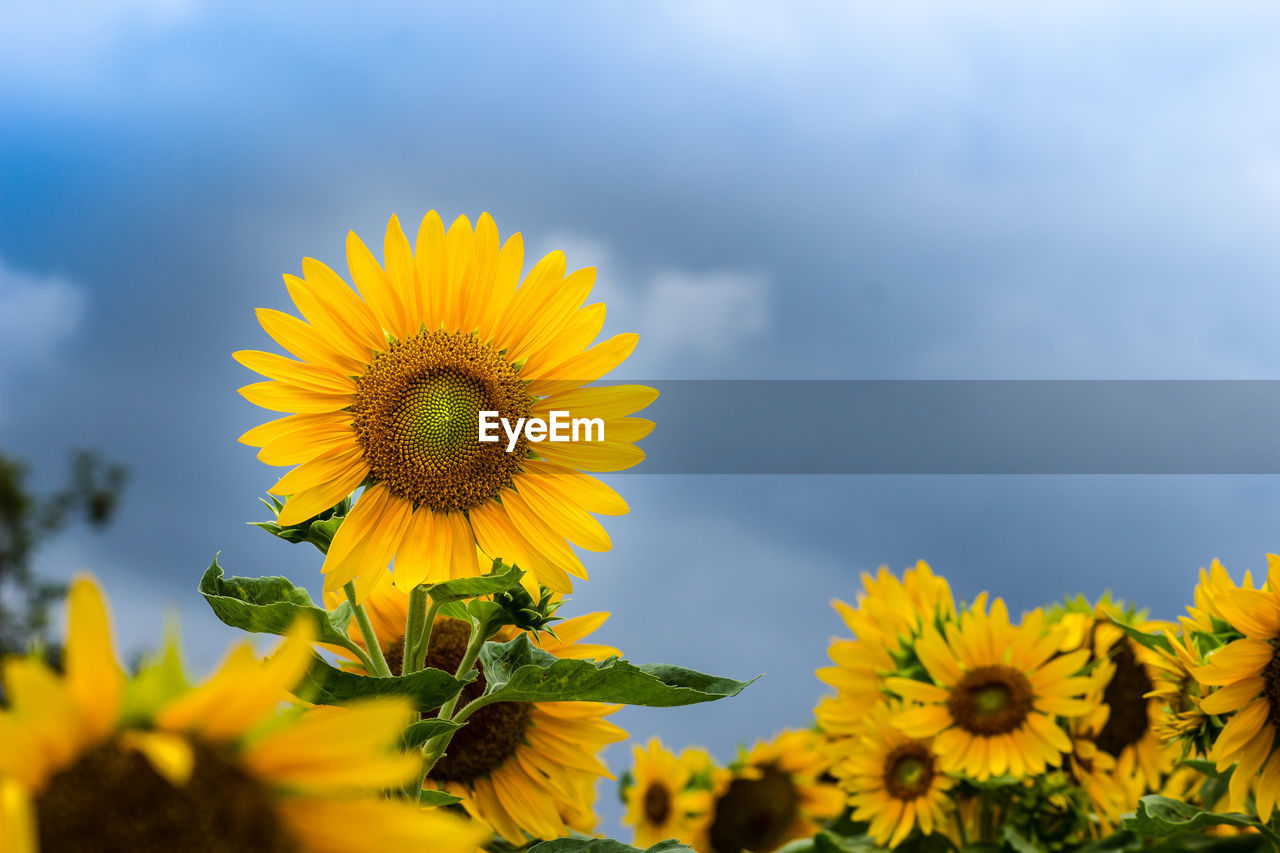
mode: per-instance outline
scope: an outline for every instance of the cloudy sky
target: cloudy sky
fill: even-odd
[[[597,265],[611,332],[639,331],[642,344],[619,376],[640,379],[1280,379],[1280,13],[1267,4],[1103,3],[770,4],[732,2],[492,4],[413,11],[388,4],[207,4],[192,0],[18,0],[0,6],[0,449],[30,458],[40,485],[59,481],[68,448],[93,445],[133,470],[126,506],[107,534],[71,533],[39,555],[46,575],[95,570],[114,600],[122,648],[134,651],[158,637],[165,608],[180,609],[193,665],[210,667],[235,633],[217,623],[193,589],[215,550],[233,574],[280,573],[318,589],[318,559],[245,526],[275,475],[234,439],[262,416],[235,392],[254,377],[230,359],[232,350],[269,346],[252,309],[288,306],[280,277],[311,255],[341,268],[346,229],[377,236],[392,212],[411,224],[433,207],[446,217],[491,211],[503,233],[521,230],[532,250],[566,249],[571,267]],[[637,736],[706,744],[727,760],[735,745],[808,720],[828,639],[842,629],[827,601],[856,594],[859,571],[928,560],[965,598],[989,588],[1023,609],[1068,592],[1113,590],[1171,616],[1188,600],[1197,569],[1217,556],[1239,574],[1280,546],[1280,481],[1273,477],[998,476],[726,477],[616,475],[633,512],[609,523],[615,550],[596,557],[570,611],[612,610],[602,636],[637,660],[672,661],[731,676],[768,675],[734,701],[681,710],[627,710],[616,717]],[[1223,417],[1220,441],[1246,427]]]

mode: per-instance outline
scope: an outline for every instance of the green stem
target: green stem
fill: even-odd
[[[983,790],[980,795],[980,842],[987,843],[993,841],[994,831],[994,812],[991,805],[991,791]]]
[[[344,638],[345,642],[340,644],[353,654],[364,668],[366,672],[374,672],[374,667],[373,662],[363,649],[356,643],[348,639]]]
[[[417,584],[410,592],[402,656],[402,674],[407,675],[417,671],[416,660],[416,652],[424,625],[429,597],[425,587]]]
[[[466,705],[453,717],[453,721],[461,723],[465,721],[472,714],[489,703],[489,697],[480,696]]]
[[[962,850],[968,847],[968,834],[964,819],[961,814],[957,804],[953,802],[953,816],[958,832],[958,836],[960,839],[960,849]]]
[[[473,620],[466,650],[454,676],[460,678],[471,670],[485,641],[488,627],[485,623]],[[424,759],[419,779],[419,791],[430,772],[444,754],[456,730],[431,738],[422,748]],[[460,721],[475,710],[474,706],[481,702],[481,699],[474,700],[462,709],[456,718],[453,715],[460,693],[450,698],[439,710],[437,716],[441,719],[451,719]]]
[[[365,647],[372,666],[370,673],[376,676],[390,677],[391,673],[385,659],[375,632],[363,605],[357,602],[354,583],[349,581],[344,586],[344,592],[352,606],[355,617],[365,643]]]
[[[424,623],[419,641],[415,647],[412,654],[414,671],[420,671],[425,669],[433,627],[442,604],[432,599],[426,614]]]

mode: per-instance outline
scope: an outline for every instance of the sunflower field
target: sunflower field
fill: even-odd
[[[752,683],[666,663],[632,663],[621,650],[591,640],[608,614],[575,612],[571,592],[589,576],[579,551],[604,552],[613,544],[600,518],[628,512],[626,500],[593,474],[635,467],[654,422],[638,416],[658,395],[648,386],[596,383],[625,361],[638,343],[633,333],[598,341],[606,306],[589,302],[595,270],[570,271],[562,251],[527,264],[520,234],[503,239],[488,214],[446,225],[434,211],[422,218],[413,243],[393,216],[378,256],[353,232],[346,243],[347,276],[309,258],[284,282],[298,315],[260,308],[260,325],[284,353],[242,349],[234,358],[263,377],[240,391],[273,417],[240,437],[266,464],[288,470],[270,485],[260,529],[287,544],[315,548],[317,596],[279,576],[229,576],[216,558],[191,583],[227,627],[280,638],[269,649],[242,640],[205,679],[187,673],[175,630],[148,657],[126,667],[115,650],[111,611],[96,580],[85,574],[70,584],[61,655],[40,649],[4,660],[0,721],[0,840],[5,851],[394,851],[592,853],[923,851],[1241,851],[1280,846],[1280,743],[1280,557],[1238,583],[1218,563],[1202,573],[1186,615],[1167,623],[1112,597],[1067,599],[1014,617],[998,595],[962,602],[928,565],[864,575],[854,603],[834,602],[849,636],[832,641],[813,718],[748,747],[726,764],[697,746],[675,753],[655,738],[632,747],[633,764],[615,776],[632,836],[617,841],[600,834],[596,797],[612,774],[599,753],[629,736],[609,719],[623,704],[669,708],[731,699]],[[530,425],[560,414],[601,427],[548,443]],[[495,442],[480,431],[486,415],[517,427]]]

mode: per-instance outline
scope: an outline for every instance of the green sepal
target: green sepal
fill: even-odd
[[[1173,652],[1169,642],[1162,634],[1144,632],[1133,626],[1112,618],[1111,622],[1133,640],[1143,646],[1154,651]]]
[[[345,629],[351,615],[350,605],[338,607],[332,614],[314,604],[305,588],[296,587],[286,578],[275,576],[259,578],[224,577],[216,556],[200,580],[198,590],[224,624],[253,633],[285,635],[298,618],[310,619],[316,630],[316,641],[346,646],[351,644]],[[335,628],[335,622],[342,622],[342,629]]]
[[[281,526],[276,521],[250,522],[251,526],[256,526],[279,538],[294,544],[309,542],[326,554],[334,536],[352,507],[352,499],[348,496],[336,505],[314,517],[295,525]],[[285,504],[273,495],[261,500],[277,517]]]
[[[561,659],[533,645],[527,635],[523,634],[506,643],[487,642],[478,654],[487,682],[484,696],[489,701],[593,701],[657,707],[673,707],[711,701],[736,695],[750,683],[707,675],[681,667],[659,664],[636,665],[615,656],[601,661]]]
[[[421,807],[440,807],[453,805],[462,802],[462,798],[444,791],[428,789],[424,789],[419,793],[418,804]]]
[[[1207,811],[1186,803],[1159,795],[1148,795],[1141,798],[1134,816],[1124,818],[1124,828],[1145,836],[1157,837],[1197,832],[1211,826],[1220,825],[1253,828],[1274,844],[1280,844],[1280,838],[1267,825],[1252,817],[1242,814],[1224,814]]]
[[[523,570],[514,565],[508,566],[499,559],[495,559],[489,574],[479,577],[459,578],[427,586],[427,591],[433,601],[442,604],[455,601],[500,593],[519,583],[524,574]]]
[[[474,671],[459,679],[441,670],[430,667],[406,676],[384,677],[360,675],[337,668],[315,656],[295,693],[306,700],[322,704],[343,705],[357,699],[384,696],[405,696],[411,698],[419,712],[427,712],[436,709],[460,692],[464,685],[477,678]]]
[[[541,842],[528,849],[525,853],[695,853],[691,848],[674,839],[668,839],[643,850],[612,839],[574,836]]]
[[[170,700],[182,694],[190,687],[181,658],[181,646],[176,620],[167,626],[164,646],[159,656],[144,658],[136,675],[126,681],[121,710],[121,726],[141,726],[150,723],[156,712]]]
[[[464,725],[450,720],[431,718],[417,721],[408,726],[402,734],[402,743],[406,750],[417,747],[434,737],[454,731]]]

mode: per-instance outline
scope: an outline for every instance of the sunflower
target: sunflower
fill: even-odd
[[[941,772],[930,741],[909,738],[893,726],[893,717],[903,710],[901,704],[881,702],[865,713],[862,734],[838,746],[833,771],[848,794],[848,802],[854,809],[852,819],[869,822],[868,833],[878,846],[896,847],[917,827],[926,835],[945,828],[952,805],[947,793],[955,781]]]
[[[329,591],[356,580],[356,600],[362,600],[393,559],[401,587],[482,573],[474,547],[526,569],[530,581],[560,592],[572,591],[570,575],[586,579],[585,568],[568,543],[601,552],[611,548],[608,534],[592,514],[625,514],[627,505],[612,489],[582,471],[617,471],[636,465],[645,455],[634,443],[649,433],[653,422],[629,416],[650,404],[658,392],[643,386],[584,387],[626,360],[638,341],[635,334],[620,334],[591,347],[606,316],[602,302],[580,308],[594,284],[594,268],[566,274],[565,255],[557,250],[538,261],[517,288],[525,254],[519,233],[501,245],[493,219],[482,213],[475,228],[462,216],[446,231],[434,210],[422,220],[414,251],[393,215],[387,228],[382,266],[354,233],[347,234],[347,260],[356,291],[328,266],[309,258],[302,262],[303,278],[285,275],[286,288],[304,318],[262,308],[257,315],[268,335],[299,360],[259,351],[237,351],[235,359],[269,379],[240,389],[249,402],[289,415],[254,428],[241,437],[268,464],[293,467],[269,491],[289,497],[278,517],[281,526],[304,522],[365,486],[329,548],[322,570]],[[514,426],[522,417],[549,420],[553,411],[602,421],[603,429],[569,434],[573,441],[532,443],[523,430],[514,444],[479,441],[479,413],[490,412]]]
[[[1073,748],[1067,756],[1065,768],[1071,781],[1078,786],[1087,798],[1097,822],[1090,827],[1096,835],[1107,835],[1117,826],[1123,812],[1136,806],[1137,799],[1146,792],[1144,784],[1134,765],[1135,752],[1128,752],[1121,761],[1099,744],[1117,708],[1102,700],[1118,669],[1114,661],[1105,658],[1096,664],[1089,676],[1090,684],[1086,699],[1092,707],[1088,713],[1072,718],[1068,725]]]
[[[837,639],[830,645],[829,654],[835,666],[816,670],[817,677],[856,702],[871,703],[881,700],[884,677],[898,668],[895,658],[906,654],[924,628],[954,615],[955,605],[948,582],[934,573],[925,561],[919,561],[915,567],[904,571],[901,582],[886,566],[881,566],[876,576],[862,573],[863,591],[859,592],[854,607],[840,600],[833,600],[832,604],[854,635],[853,639]]]
[[[492,827],[508,841],[519,846],[528,838],[553,839],[575,832],[591,832],[596,822],[594,807],[595,783],[600,777],[615,778],[596,755],[608,744],[626,739],[626,732],[604,719],[621,707],[598,702],[496,702],[475,712],[455,734],[444,757],[434,766],[426,785],[463,798],[463,806],[473,818]],[[377,585],[365,603],[393,675],[402,672],[408,593],[386,581]],[[620,653],[616,648],[582,641],[607,620],[609,613],[592,613],[556,622],[554,634],[530,634],[542,649],[564,659],[601,659]],[[425,665],[453,673],[462,661],[471,627],[462,621],[440,616],[434,623]],[[462,705],[482,694],[486,683],[480,666],[480,677],[462,690]],[[518,630],[507,626],[493,638],[501,643],[517,636]],[[352,638],[361,645],[364,641],[352,630]]]
[[[1207,715],[1231,715],[1208,751],[1220,772],[1235,764],[1228,791],[1232,810],[1241,810],[1252,785],[1258,817],[1265,822],[1269,820],[1280,793],[1280,752],[1273,751],[1280,722],[1280,556],[1268,555],[1269,571],[1264,589],[1236,588],[1220,591],[1215,604],[1224,621],[1244,636],[1210,653],[1202,666],[1196,668],[1193,675],[1203,688],[1216,688],[1201,700],[1200,708]]]
[[[1160,714],[1153,727],[1157,734],[1170,745],[1184,743],[1199,756],[1204,752],[1200,744],[1207,726],[1207,718],[1199,705],[1204,693],[1193,673],[1201,664],[1203,657],[1196,641],[1196,626],[1192,618],[1179,616],[1180,628],[1178,634],[1166,629],[1162,634],[1169,648],[1156,648],[1152,664],[1155,677],[1152,689],[1147,695],[1160,708]]]
[[[792,840],[811,836],[818,831],[820,822],[837,816],[843,810],[845,797],[840,789],[824,780],[830,764],[822,749],[822,735],[812,729],[782,732],[771,741],[755,745],[744,757],[732,777],[724,780],[715,796],[705,841],[694,843],[696,849],[713,853],[767,853]]]
[[[60,677],[33,657],[6,660],[3,681],[12,706],[0,714],[0,847],[19,853],[92,850],[293,851],[316,852],[404,849],[414,844],[461,853],[470,853],[488,835],[484,828],[450,815],[384,799],[376,790],[400,785],[413,777],[418,761],[393,750],[411,709],[399,700],[377,700],[344,708],[279,713],[279,702],[302,675],[311,656],[309,624],[297,629],[265,665],[259,662],[248,644],[235,650],[209,682],[186,688],[174,649],[160,662],[129,680],[114,656],[106,606],[94,581],[81,577],[70,586],[64,675]]]
[[[1165,663],[1161,655],[1134,641],[1117,625],[1118,621],[1146,634],[1166,631],[1173,627],[1170,623],[1147,620],[1145,614],[1105,596],[1093,604],[1079,599],[1080,610],[1063,614],[1059,620],[1068,627],[1068,635],[1061,647],[1064,651],[1086,648],[1095,665],[1105,662],[1109,677],[1102,692],[1090,701],[1104,705],[1109,711],[1100,717],[1094,712],[1090,721],[1102,719],[1101,727],[1091,734],[1089,742],[1114,759],[1118,767],[1135,767],[1139,772],[1144,793],[1156,791],[1177,760],[1177,748],[1166,743],[1159,730],[1164,715],[1162,701],[1152,695]]]
[[[635,827],[635,845],[646,848],[663,840],[673,838],[688,842],[705,832],[711,801],[711,792],[705,785],[699,785],[699,776],[709,768],[705,753],[699,750],[688,750],[678,756],[668,751],[655,736],[644,746],[635,746],[631,783],[624,795],[626,810],[623,823]]]
[[[886,687],[906,700],[922,702],[924,706],[904,711],[895,722],[905,735],[919,739],[932,738],[944,773],[962,773],[979,781],[1008,774],[1017,777],[1041,773],[1049,766],[1058,766],[1064,753],[1071,752],[1071,741],[1055,718],[1085,715],[1092,706],[1081,698],[1089,686],[1088,678],[1076,676],[1090,655],[1083,649],[1052,658],[1061,640],[1061,632],[1046,630],[1044,614],[1038,609],[1026,615],[1019,626],[1011,625],[1005,603],[997,597],[987,613],[985,593],[956,622],[946,625],[946,638],[933,626],[926,627],[914,648],[933,683],[898,677],[888,678]]]

